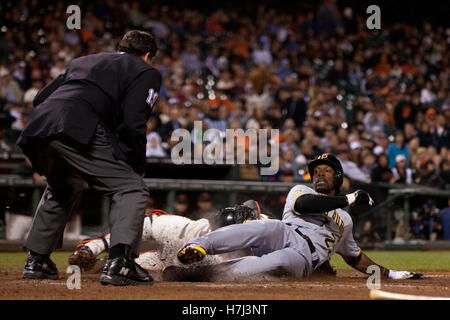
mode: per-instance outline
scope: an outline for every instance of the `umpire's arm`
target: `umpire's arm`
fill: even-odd
[[[43,88],[38,92],[33,101],[33,107],[37,106],[43,102],[59,87],[64,83],[65,79],[65,74],[60,75],[50,82]]]
[[[141,175],[145,173],[146,153],[146,123],[151,113],[154,104],[158,96],[161,84],[161,74],[155,69],[149,69],[138,76],[131,84],[127,90],[121,102],[121,108],[123,117],[123,121],[119,124],[117,133],[120,147],[127,159],[128,164],[132,167],[137,174]]]

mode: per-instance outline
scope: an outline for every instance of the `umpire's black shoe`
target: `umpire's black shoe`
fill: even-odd
[[[30,279],[49,279],[56,280],[59,278],[58,271],[54,263],[48,256],[42,255],[33,255],[29,252],[28,255],[23,273],[23,278]]]
[[[119,257],[112,259],[108,259],[100,277],[101,284],[106,285],[110,284],[118,286],[137,285],[153,285],[153,278],[149,275],[147,271],[137,264],[134,260],[123,257]]]

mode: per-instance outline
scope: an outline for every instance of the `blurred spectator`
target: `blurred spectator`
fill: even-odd
[[[293,149],[289,148],[282,152],[282,163],[280,167],[280,170],[286,171],[287,170],[292,170],[294,161],[294,157],[295,153]]]
[[[339,160],[340,160],[344,171],[347,176],[352,180],[354,180],[362,182],[370,182],[368,178],[362,171],[355,162],[351,161],[347,152],[345,151],[341,151],[337,156]]]
[[[174,202],[174,210],[173,214],[184,216],[189,216],[189,210],[188,212],[189,206],[189,200],[188,196],[184,193],[179,193],[176,197],[176,198]]]
[[[450,240],[450,196],[448,199],[448,207],[445,208],[440,211],[438,215],[440,222],[441,220],[443,234],[442,239],[445,240]]]
[[[401,131],[397,131],[395,135],[394,141],[395,142],[388,146],[387,153],[389,160],[389,168],[392,168],[391,169],[395,166],[396,160],[396,156],[401,154],[404,155],[407,165],[409,162],[409,155],[408,146],[405,142],[404,133]]]
[[[419,142],[420,146],[428,146],[433,144],[433,129],[428,122],[422,122],[420,125],[418,134],[419,138]]]
[[[405,123],[409,122],[414,123],[417,110],[414,109],[411,102],[411,95],[407,94],[403,96],[403,97],[395,107],[394,112],[394,114],[395,124],[398,129],[403,129],[405,124]]]
[[[376,131],[383,129],[383,121],[381,117],[379,117],[377,112],[373,111],[370,111],[364,116],[363,121],[364,126],[365,124],[365,129],[369,132],[370,136],[374,135]]]
[[[300,135],[297,130],[291,129],[287,129],[282,132],[282,142],[280,146],[281,151],[284,152],[289,149],[291,149],[294,154],[293,156],[299,152],[299,148],[297,146],[300,141]]]
[[[216,102],[214,102],[210,104],[208,112],[205,116],[204,120],[208,127],[212,129],[216,129],[222,131],[224,134],[227,128],[227,121],[221,117],[220,110],[227,107],[222,106],[224,107],[219,106]]]
[[[372,170],[371,175],[371,181],[374,182],[391,182],[392,177],[393,179],[393,174],[391,170],[388,166],[388,158],[386,154],[383,153],[379,155],[377,159],[377,163],[374,169]]]
[[[296,127],[301,127],[306,118],[307,106],[304,100],[303,93],[299,90],[294,90],[290,96],[283,103],[281,107],[282,112],[283,116],[283,120],[288,118],[292,118],[295,122]]]
[[[161,137],[157,131],[160,126],[160,121],[158,117],[151,117],[147,123],[147,135],[146,156],[147,158],[154,157],[163,157],[168,156],[162,146],[162,141]]]
[[[434,241],[442,237],[443,229],[439,215],[439,210],[433,200],[428,200],[425,204],[412,213],[414,225],[413,235],[418,238]]]
[[[269,67],[272,63],[272,56],[270,51],[266,48],[262,42],[257,43],[257,47],[253,50],[252,55],[252,60],[254,64],[258,65],[263,64]]]
[[[13,73],[13,79],[19,84],[22,91],[25,91],[29,85],[27,77],[27,63],[24,61],[20,61],[17,65],[17,66]]]
[[[200,59],[200,55],[197,48],[190,42],[187,42],[186,45],[185,50],[181,53],[180,57],[183,63],[184,68],[188,71],[198,73],[200,72],[202,67],[202,63]]]
[[[402,154],[400,154],[396,156],[395,161],[395,165],[392,169],[393,176],[391,179],[391,183],[410,184],[414,183],[413,182],[413,173],[412,169],[407,166],[405,156]]]
[[[376,166],[377,164],[375,155],[368,149],[363,149],[362,153],[361,154],[362,162],[361,171],[365,174],[366,178],[367,181],[371,181],[371,174]]]
[[[437,171],[435,163],[431,160],[427,160],[426,162],[419,167],[418,173],[415,182],[422,185],[436,188],[443,189],[445,185],[445,182],[441,176],[440,176],[438,171]]]
[[[342,27],[343,22],[335,0],[331,0],[327,1],[323,1],[319,7],[317,13],[317,21],[319,30],[328,34],[334,35],[339,27]]]
[[[432,84],[430,81],[427,81],[425,86],[421,91],[420,102],[423,104],[427,104],[431,103],[436,99],[436,95],[433,91]]]
[[[35,78],[32,82],[32,86],[28,89],[25,91],[24,98],[24,107],[26,111],[30,111],[33,107],[33,101],[38,92],[44,87],[44,85],[43,81],[39,78]]]
[[[182,126],[179,120],[181,111],[181,106],[177,103],[175,102],[169,106],[169,119],[166,123],[162,124],[159,130],[159,133],[161,137],[162,141],[166,141],[170,140],[170,137],[174,130],[180,129]]]
[[[279,180],[282,182],[290,183],[294,182],[294,174],[292,169],[285,169],[281,171],[281,174]]]
[[[447,186],[447,189],[450,189],[450,160],[446,159],[443,159],[440,164],[440,174],[444,181]]]
[[[219,48],[215,46],[210,50],[210,51],[205,61],[205,65],[209,71],[210,72],[216,77],[220,77],[220,69],[218,64],[219,54]]]
[[[213,206],[212,201],[211,194],[207,192],[203,192],[198,196],[197,201],[197,209],[194,213],[194,214],[187,216],[191,219],[196,220],[203,218],[209,219],[214,214],[215,210]]]
[[[0,65],[0,104],[4,110],[9,110],[16,107],[21,107],[23,96],[23,92],[20,86],[17,81],[13,79],[8,69]]]
[[[437,152],[441,152],[440,151],[442,147],[446,147],[448,150],[450,147],[450,126],[448,122],[446,120],[444,115],[440,114],[437,118],[437,125],[434,130],[433,135],[433,144],[436,148]]]
[[[305,176],[307,173],[307,164],[308,162],[305,156],[300,154],[295,157],[293,165],[294,180],[298,182],[303,182],[307,180]]]
[[[63,56],[59,55],[54,66],[50,68],[50,75],[52,79],[53,79],[57,78],[60,74],[64,74],[65,72],[65,60]]]

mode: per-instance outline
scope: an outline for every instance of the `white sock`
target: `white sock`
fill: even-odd
[[[152,237],[152,224],[151,217],[149,216],[144,218],[143,230],[142,237],[142,241],[147,241],[151,239]],[[156,216],[152,217],[155,218]]]
[[[100,238],[96,239],[94,239],[85,244],[93,253],[95,257],[99,255],[103,252],[107,250],[106,249],[104,241]],[[104,237],[109,247],[110,241],[110,234],[108,234],[105,236]]]

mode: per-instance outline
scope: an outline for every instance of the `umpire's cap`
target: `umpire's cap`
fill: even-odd
[[[133,55],[142,56],[148,53],[150,54],[150,57],[154,57],[158,49],[158,46],[154,37],[149,32],[137,30],[129,30],[123,37],[118,46],[118,50],[121,51],[133,54]]]
[[[313,180],[313,175],[315,167],[322,164],[328,165],[334,169],[336,176],[336,193],[339,192],[341,186],[343,182],[343,169],[340,161],[334,156],[326,153],[319,156],[308,164],[308,168],[310,176],[311,176],[311,183]]]

